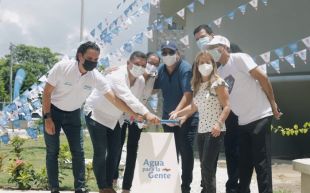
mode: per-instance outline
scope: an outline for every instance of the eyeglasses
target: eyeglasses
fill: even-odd
[[[163,56],[171,55],[169,56],[171,56],[175,54],[176,52],[172,50],[168,50],[164,51],[160,54]]]

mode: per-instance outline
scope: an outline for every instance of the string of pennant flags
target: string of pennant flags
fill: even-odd
[[[264,53],[254,57],[254,60],[257,60],[259,56],[265,62],[261,65],[265,66],[271,66],[276,72],[280,74],[280,70],[281,70],[280,66],[281,62],[288,62],[292,68],[296,68],[295,61],[295,57],[299,57],[306,65],[307,61],[307,50],[309,50],[310,52],[310,36],[307,37],[299,40],[295,42],[289,44]],[[274,53],[277,59],[271,60],[271,54]],[[285,49],[289,49],[289,54],[285,55]],[[298,46],[299,44],[303,44],[305,46]]]
[[[173,16],[167,17],[160,15],[160,17],[147,26],[145,30],[136,34],[123,44],[120,48],[106,56],[99,61],[102,61],[101,65],[105,66],[109,66],[109,60],[111,56],[121,57],[126,54],[131,53],[134,48],[135,44],[142,44],[144,36],[153,41],[153,34],[155,30],[162,33],[164,30],[164,25],[167,24],[172,27],[174,18]],[[208,24],[212,27],[215,25],[219,28],[221,27],[223,19],[226,18],[233,21],[236,17],[236,13],[240,12],[245,15],[249,5],[258,11],[258,6],[260,1],[264,6],[268,6],[270,0],[252,0],[247,3],[241,4],[235,9],[229,12],[225,15],[218,18],[214,20]],[[108,33],[107,30],[103,30],[100,35],[96,35],[94,31],[95,29],[91,32],[91,36],[104,43],[105,44],[112,44],[113,37],[118,35],[122,27],[120,26],[115,28],[114,32]],[[205,6],[205,0],[195,0],[180,10],[175,13],[184,20],[185,19],[186,11],[187,9],[190,13],[194,13],[197,5]],[[129,19],[134,17],[138,17],[150,11],[150,5],[157,6],[161,0],[151,0],[150,3],[146,3],[135,12],[140,14],[133,14],[130,18],[126,20],[127,26],[132,24],[132,19]],[[188,34],[183,37],[178,40],[187,47],[189,47],[189,36]],[[126,10],[130,10],[131,6],[129,6]],[[137,0],[133,2],[134,6]]]

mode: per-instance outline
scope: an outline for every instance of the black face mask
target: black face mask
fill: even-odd
[[[97,62],[95,62],[85,59],[83,66],[86,71],[91,71],[97,67]]]

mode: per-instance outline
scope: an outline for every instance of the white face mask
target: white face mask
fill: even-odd
[[[130,71],[130,72],[133,76],[137,78],[138,77],[144,74],[145,70],[145,68],[141,66],[136,66],[138,65],[133,64],[133,66],[131,70]]]
[[[154,65],[149,64],[151,63],[147,63],[145,70],[145,71],[147,74],[151,74],[152,75],[157,74],[157,67]]]
[[[212,56],[215,62],[219,62],[220,59],[222,54],[219,52],[217,48],[213,48],[215,49],[208,50],[208,51]]]
[[[196,41],[198,47],[201,51],[205,49],[207,45],[211,40],[211,37],[209,36],[205,36],[207,37],[200,38],[200,39]]]
[[[173,66],[171,65],[175,64],[176,60],[176,54],[175,54],[171,56],[170,55],[164,56],[163,57],[163,63],[167,65],[168,66]]]
[[[198,67],[198,69],[202,76],[208,76],[212,73],[213,69],[213,68],[212,64],[204,63],[205,64],[200,64]]]

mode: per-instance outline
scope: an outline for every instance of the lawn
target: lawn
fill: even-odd
[[[37,141],[30,139],[27,140],[23,146],[25,150],[21,153],[23,158],[26,162],[30,162],[34,167],[36,172],[45,167],[45,145],[43,137],[40,135]],[[9,174],[5,171],[9,161],[9,158],[13,156],[9,153],[12,149],[12,145],[5,145],[2,143],[0,143],[0,155],[4,154],[8,155],[4,161],[2,171],[0,171],[0,188],[15,188],[13,184],[8,183]],[[65,169],[64,172],[67,175],[62,182],[61,189],[69,190],[73,190],[73,177],[71,169]],[[84,141],[85,157],[87,159],[91,159],[93,154],[92,150],[92,146],[91,142],[90,137],[84,137]],[[88,183],[89,188],[93,191],[97,191],[97,188],[93,173],[91,175],[92,179]],[[61,135],[61,144],[67,143],[65,136]]]

